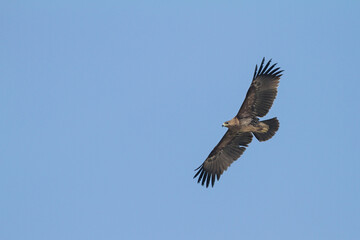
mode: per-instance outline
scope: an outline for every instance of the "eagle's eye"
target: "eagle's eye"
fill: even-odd
[[[225,124],[230,124],[227,122],[225,122]]]

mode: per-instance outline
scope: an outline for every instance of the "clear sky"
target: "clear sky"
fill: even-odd
[[[0,240],[121,239],[300,239],[360,239],[360,103],[359,99],[360,1],[210,1],[1,1],[0,9]],[[280,129],[272,140],[260,143],[254,139],[241,158],[228,169],[214,188],[204,188],[193,179],[194,171],[204,160],[226,131],[220,124],[236,115],[249,87],[254,68],[263,57],[270,58],[285,70],[274,105],[265,119],[277,116],[280,121]]]

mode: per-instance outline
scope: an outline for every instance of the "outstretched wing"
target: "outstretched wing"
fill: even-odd
[[[211,180],[211,185],[214,186],[216,176],[218,181],[223,172],[236,160],[242,155],[248,145],[252,140],[252,133],[233,133],[229,129],[217,145],[212,151],[202,165],[194,170],[198,172],[194,176],[195,179],[198,175],[198,184],[200,181],[203,186],[206,181],[206,187],[208,187]]]
[[[247,93],[244,101],[236,117],[240,119],[241,118],[252,117],[256,116],[258,117],[262,117],[266,115],[270,109],[276,97],[277,93],[277,89],[279,82],[279,80],[282,75],[283,70],[278,70],[281,68],[274,68],[276,64],[270,66],[271,60],[264,66],[265,57],[263,58],[259,70],[257,70],[257,65],[256,65],[254,74],[252,82],[250,87]]]

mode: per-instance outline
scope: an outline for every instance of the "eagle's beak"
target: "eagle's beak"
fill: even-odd
[[[224,123],[223,122],[222,127],[226,127],[228,125]]]

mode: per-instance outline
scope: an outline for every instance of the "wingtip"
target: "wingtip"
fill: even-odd
[[[194,175],[193,179],[197,178],[198,176],[197,183],[199,183],[207,188],[210,187],[208,186],[214,187],[217,178],[218,181],[220,178],[220,174],[214,174],[207,172],[203,169],[203,163],[202,165],[198,167],[198,168],[194,170],[198,172]]]
[[[195,171],[199,170],[203,165],[202,163],[199,167],[194,170]]]
[[[254,79],[261,75],[276,75],[278,76],[280,72],[279,69],[281,68],[273,68],[278,64],[276,63],[275,63],[271,65],[272,60],[273,60],[272,58],[267,62],[265,66],[264,65],[265,61],[265,57],[263,57],[259,67],[259,69],[257,64],[256,63],[253,79]],[[283,71],[282,69],[281,71]]]
[[[257,74],[257,68],[258,68],[257,64],[256,64],[254,72],[253,79],[255,79]]]
[[[204,186],[206,178],[207,178],[208,173],[204,171],[204,175],[202,177],[201,185],[203,185]]]

